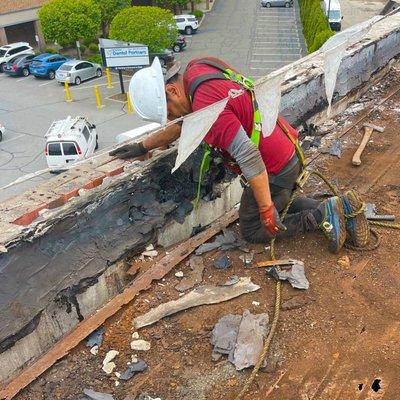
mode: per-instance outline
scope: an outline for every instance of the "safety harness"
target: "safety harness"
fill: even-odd
[[[215,79],[229,80],[234,82],[250,92],[252,100],[254,114],[253,117],[253,126],[250,138],[253,143],[259,148],[262,131],[261,115],[256,98],[254,90],[254,81],[236,72],[219,62],[207,59],[201,59],[196,62],[196,64],[204,64],[215,68],[219,70],[219,72],[211,73],[202,75],[194,79],[189,86],[188,91],[189,98],[192,103],[193,97],[199,85],[207,81]],[[201,185],[205,174],[210,168],[212,152],[213,149],[210,145],[203,141],[204,154],[200,166],[199,179],[197,191],[196,206],[200,200],[201,190]],[[305,157],[297,139],[293,137],[288,128],[278,115],[277,124],[282,130],[295,147],[297,155],[301,165],[301,170],[303,170],[305,165]]]

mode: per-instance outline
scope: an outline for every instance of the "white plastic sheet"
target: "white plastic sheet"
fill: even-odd
[[[342,59],[345,54],[347,45],[345,41],[338,46],[337,46],[324,52],[324,74],[325,88],[328,104],[327,115],[330,116],[331,112],[331,106],[335,85],[336,85],[337,75]]]
[[[281,73],[260,84],[255,85],[254,91],[261,115],[262,125],[262,130],[264,137],[270,136],[275,127],[279,112],[279,108],[281,97],[281,85],[287,72],[288,71],[282,71]]]
[[[328,104],[327,114],[330,115],[331,111],[331,106],[335,85],[336,85],[337,75],[341,62],[346,52],[346,49],[358,42],[368,33],[374,23],[382,17],[376,16],[353,27],[347,29],[331,37],[320,49],[324,55],[324,75],[325,87]]]
[[[354,26],[346,29],[336,34],[327,40],[321,48],[320,50],[323,51],[329,50],[345,42],[346,42],[348,47],[358,42],[368,33],[371,28],[373,24],[383,18],[380,16],[374,16],[374,17],[361,23]]]
[[[172,173],[176,171],[180,166],[199,145],[206,135],[225,107],[229,99],[229,97],[208,107],[193,113],[186,117],[184,120],[178,146],[178,153],[174,168],[172,169]]]

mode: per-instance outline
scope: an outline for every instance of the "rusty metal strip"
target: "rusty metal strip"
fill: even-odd
[[[151,283],[155,280],[160,280],[176,266],[180,262],[190,255],[197,247],[215,235],[223,228],[235,221],[238,217],[237,209],[233,209],[217,220],[206,230],[178,245],[167,255],[157,262],[148,270],[140,274],[123,292],[112,299],[100,309],[81,322],[68,334],[54,345],[49,351],[30,366],[25,369],[16,377],[2,387],[0,393],[0,399],[11,399],[53,365],[57,361],[65,356],[92,332],[100,326],[124,306],[133,300],[138,293],[151,287]]]

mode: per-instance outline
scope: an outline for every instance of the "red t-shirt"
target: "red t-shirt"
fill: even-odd
[[[245,94],[229,100],[225,108],[207,134],[204,140],[211,146],[220,150],[225,151],[230,145],[241,126],[242,126],[250,138],[252,133],[254,112],[250,93],[246,92]],[[267,137],[261,136],[259,150],[268,172],[274,174],[280,172],[291,158],[295,151],[295,147],[277,124],[271,135]],[[196,111],[221,100],[227,97],[230,89],[243,89],[240,85],[229,80],[213,79],[200,84],[193,95],[192,104],[192,110]],[[216,68],[203,64],[196,64],[197,59],[191,61],[188,65],[184,74],[184,83],[187,94],[191,83],[196,78],[205,74],[220,72]],[[296,130],[289,125],[287,121],[280,117],[281,121],[285,123],[294,138],[298,137]]]

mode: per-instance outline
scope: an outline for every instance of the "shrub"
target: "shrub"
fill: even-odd
[[[94,39],[92,38],[86,38],[83,40],[83,44],[87,47],[89,47],[91,43],[92,43]]]
[[[173,15],[170,11],[158,7],[148,6],[134,6],[121,10],[112,21],[110,28],[110,38],[130,42],[146,44],[151,52],[158,52],[171,47],[178,36],[176,24]]]
[[[54,49],[52,48],[51,48],[46,48],[45,50],[45,54],[46,53],[54,54],[58,52]]]
[[[303,27],[303,36],[304,34],[309,54],[319,49],[324,43],[330,37],[334,34],[330,27],[327,19],[321,7],[319,0],[299,0],[300,8],[300,15]]]
[[[81,54],[84,54],[87,48],[86,47],[84,44],[80,44],[80,50]]]
[[[204,14],[203,11],[199,10],[194,10],[193,15],[200,21],[202,18]]]
[[[99,48],[97,44],[95,43],[91,43],[89,46],[89,50],[93,53],[97,53],[99,52]]]
[[[97,54],[98,55],[95,55],[88,57],[87,58],[88,61],[102,65],[102,59],[101,55]]]

